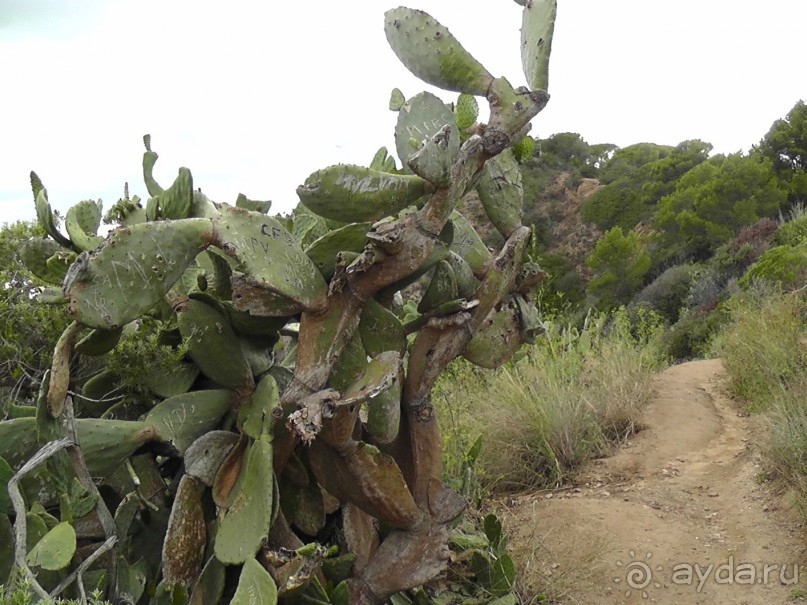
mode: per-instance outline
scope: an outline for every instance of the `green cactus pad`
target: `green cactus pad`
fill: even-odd
[[[326,234],[330,229],[326,220],[303,205],[298,205],[294,210],[292,216],[292,225],[290,232],[299,245],[304,248],[310,245],[312,242]]]
[[[406,335],[400,319],[391,311],[373,299],[369,299],[365,305],[360,316],[359,331],[363,345],[368,355],[374,357],[386,351],[396,351],[402,355],[406,348]]]
[[[181,334],[188,342],[190,356],[205,375],[223,386],[236,390],[251,386],[253,382],[251,370],[241,348],[240,343],[226,317],[215,308],[198,300],[190,299],[177,311],[177,323]]]
[[[467,347],[463,355],[467,360],[481,367],[489,369],[497,368],[511,358],[522,342],[519,322],[518,311],[511,306],[507,306],[500,311],[491,313],[476,332]]]
[[[340,392],[343,392],[360,377],[367,366],[367,354],[364,348],[361,337],[357,331],[344,347],[335,363],[329,379],[329,386]],[[338,319],[339,315],[335,314],[335,319]],[[324,339],[319,342],[325,343]]]
[[[522,175],[516,159],[510,149],[505,149],[503,152],[486,162],[476,186],[476,190],[488,217],[499,232],[506,238],[514,231],[520,227],[523,213],[523,194]]]
[[[193,363],[185,362],[181,362],[175,367],[170,369],[166,369],[158,367],[152,367],[148,375],[143,377],[143,384],[153,393],[163,398],[168,398],[188,392],[198,376],[200,371],[198,367]]]
[[[535,149],[535,140],[529,136],[524,136],[512,149],[514,156],[518,163],[523,165],[533,157]]]
[[[288,299],[307,309],[324,309],[327,295],[327,286],[317,268],[290,234],[277,219],[259,213],[224,206],[213,220],[216,240],[215,245],[239,262],[239,268],[245,277],[237,282],[233,279],[233,300],[238,311],[250,310],[253,306],[258,310],[265,305],[260,301],[263,294],[271,301],[279,296]]]
[[[159,208],[159,217],[172,220],[189,218],[190,217],[193,198],[193,182],[192,175],[189,169],[181,166],[177,177],[171,187],[161,193],[157,196]]]
[[[196,261],[197,265],[202,269],[206,287],[204,290],[220,300],[229,300],[232,296],[231,279],[233,272],[232,266],[236,264],[235,260],[227,256],[222,252],[216,248],[211,247],[206,250],[197,256]]]
[[[96,235],[101,222],[102,214],[102,201],[84,200],[68,209],[65,219],[65,228],[74,246],[81,251],[91,250],[96,247],[103,241],[102,237]]]
[[[480,284],[479,280],[475,277],[470,266],[464,259],[454,252],[450,252],[446,260],[451,264],[456,279],[458,290],[458,294],[460,298],[470,299],[474,296]]]
[[[478,103],[475,97],[469,94],[461,93],[455,105],[454,112],[457,127],[461,130],[466,130],[476,122],[479,114],[479,108]]]
[[[254,557],[250,557],[244,563],[236,590],[229,605],[276,605],[278,601],[277,586],[269,573]]]
[[[267,214],[271,208],[272,203],[270,200],[264,201],[252,200],[246,197],[243,193],[239,193],[236,202],[236,207],[245,209],[251,211]]]
[[[49,266],[47,261],[59,253],[69,256],[74,254],[51,239],[33,238],[23,243],[20,252],[21,259],[31,273],[46,282],[57,285],[61,285],[64,278],[64,271],[60,268],[55,270]]]
[[[391,111],[399,111],[405,102],[405,97],[401,90],[395,87],[391,92],[388,106]]]
[[[112,350],[119,342],[122,332],[122,327],[114,330],[95,329],[91,331],[75,345],[74,352],[90,356],[98,356],[103,355]]]
[[[63,569],[69,565],[76,550],[76,535],[73,526],[66,521],[58,524],[40,539],[27,555],[27,563],[31,566],[53,571]]]
[[[395,214],[414,203],[431,189],[426,181],[414,175],[391,174],[360,166],[339,164],[322,169],[313,173],[306,179],[305,184],[297,188],[297,193],[303,205],[318,215],[328,219],[349,223],[358,222],[373,222],[390,215]]]
[[[399,7],[385,12],[385,32],[390,46],[401,61],[412,73],[425,82],[444,89],[485,97],[492,78],[491,74],[469,53],[460,44],[447,29],[425,12],[403,7]]]
[[[426,141],[422,147],[408,157],[407,165],[414,173],[438,187],[448,187],[451,181],[452,171],[455,160],[459,154],[460,144],[459,136],[456,128],[446,125],[432,137]]]
[[[245,461],[232,503],[220,523],[217,532],[214,549],[216,557],[224,564],[240,564],[253,557],[266,537],[271,524],[274,474],[272,464],[272,445],[268,436],[263,436],[248,447],[245,457]]]
[[[376,170],[383,171],[386,160],[388,156],[388,151],[386,147],[380,147],[374,156],[369,166],[369,168]]]
[[[329,446],[318,439],[313,442],[308,450],[308,457],[313,471],[323,488],[342,502],[351,502],[363,511],[394,528],[409,529],[420,519],[422,514],[415,503],[398,466],[393,459],[369,444],[359,443],[347,452],[338,454]]]
[[[90,327],[106,329],[115,329],[137,318],[159,303],[192,262],[198,253],[206,247],[212,237],[212,223],[206,219],[186,219],[177,221],[145,223],[116,229],[101,246],[89,253],[85,252],[74,262],[65,280],[63,290],[69,301],[68,310],[78,321]]]
[[[107,477],[119,467],[125,460],[146,443],[162,440],[156,428],[145,422],[133,421],[89,418],[85,419],[76,419],[76,425],[79,443],[84,454],[90,472],[93,477]]]
[[[445,260],[438,262],[434,275],[417,308],[419,313],[426,313],[436,308],[445,303],[458,298],[458,286],[455,274],[451,264]]]
[[[368,363],[361,374],[342,394],[342,401],[356,401],[360,402],[376,396],[391,387],[397,379],[401,365],[401,354],[396,351],[386,351],[376,356]]]
[[[395,129],[395,136],[396,152],[404,168],[408,165],[408,157],[420,148],[422,144],[430,139],[446,125],[451,126],[452,132],[456,130],[455,118],[450,108],[437,96],[428,92],[422,92],[408,100],[400,109]]]
[[[451,251],[455,253],[467,262],[475,275],[484,274],[487,264],[492,257],[486,246],[477,233],[464,216],[458,212],[452,212],[450,220],[453,225],[454,231],[454,237],[451,246]]]
[[[180,481],[173,503],[163,544],[162,553],[164,581],[169,584],[190,588],[199,576],[205,550],[206,534],[205,518],[202,506],[202,497],[204,485],[193,477],[185,475]]]
[[[56,220],[48,200],[47,191],[39,181],[39,189],[34,187],[35,206],[38,222],[45,232],[59,244],[66,248],[73,248],[72,242],[59,231],[56,225]],[[38,182],[35,172],[31,172],[32,184],[35,178]]]
[[[238,425],[243,433],[254,439],[258,439],[263,435],[270,435],[273,416],[273,411],[278,404],[279,398],[279,391],[277,383],[273,376],[267,374],[262,377],[253,393],[249,403],[241,406],[238,417]]]
[[[194,586],[190,596],[189,605],[212,605],[222,602],[222,597],[225,586],[225,566],[215,558],[215,555],[208,558],[203,568],[199,579]]]
[[[366,234],[370,229],[369,223],[352,223],[329,232],[313,242],[306,248],[305,252],[314,263],[325,279],[330,279],[334,274],[336,267],[336,257],[339,252],[346,251],[359,253],[363,250],[367,240]]]
[[[205,390],[189,392],[166,399],[157,405],[145,416],[144,421],[157,429],[163,440],[170,441],[181,454],[199,437],[217,426],[224,414],[230,409],[234,396],[233,391],[222,389],[220,390]]]
[[[120,378],[116,372],[109,370],[103,370],[86,381],[82,387],[81,394],[76,396],[76,404],[81,416],[86,417],[100,417],[120,399],[117,393]]]
[[[366,430],[373,438],[375,442],[383,444],[391,443],[398,435],[400,424],[403,374],[402,369],[388,388],[375,396],[369,398],[367,402],[367,413],[365,425]]]
[[[521,54],[523,71],[531,90],[548,90],[548,68],[557,9],[557,0],[529,0],[523,9],[521,33]]]
[[[277,341],[277,337],[268,338],[264,338],[240,336],[239,341],[244,356],[247,361],[253,376],[258,376],[263,374],[269,370],[274,363],[273,346]]]
[[[161,194],[164,190],[156,181],[153,176],[153,169],[159,156],[157,153],[151,150],[151,138],[149,134],[145,134],[143,139],[146,150],[144,153],[142,162],[144,181],[146,185],[149,195],[155,197]]]
[[[238,434],[227,431],[218,431],[214,430],[206,433],[195,440],[184,452],[185,473],[196,478],[206,486],[212,487],[216,474],[226,458],[238,442]]]

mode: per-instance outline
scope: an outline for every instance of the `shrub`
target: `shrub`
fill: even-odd
[[[749,286],[753,281],[766,280],[787,290],[800,288],[807,283],[807,241],[795,246],[783,245],[772,248],[763,254],[757,262],[753,264],[744,276],[740,279],[739,284],[744,287]]]
[[[776,236],[776,242],[781,245],[785,245],[796,246],[807,241],[807,213],[784,223],[780,226]]]
[[[689,264],[673,266],[666,270],[636,295],[633,302],[657,312],[671,323],[678,321],[680,310],[689,294],[690,289],[697,272],[697,266]]]

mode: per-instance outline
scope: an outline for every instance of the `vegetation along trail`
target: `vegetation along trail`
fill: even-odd
[[[760,433],[757,419],[744,413],[719,390],[723,371],[720,359],[679,364],[657,375],[656,394],[645,412],[642,431],[612,458],[597,461],[584,471],[575,488],[510,499],[506,516],[515,553],[528,567],[527,574],[569,603],[652,603],[693,605],[770,605],[803,601],[807,584],[807,569],[803,537],[797,529],[796,513],[786,498],[759,481],[760,470],[754,436]]]

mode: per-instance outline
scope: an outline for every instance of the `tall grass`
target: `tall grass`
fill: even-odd
[[[722,356],[730,377],[730,388],[750,410],[761,411],[769,429],[768,434],[760,437],[760,447],[767,461],[769,473],[794,491],[805,515],[807,512],[807,296],[756,291],[731,301],[733,321],[716,342],[716,352]]]
[[[715,341],[712,352],[722,357],[729,376],[731,392],[742,400],[752,410],[765,410],[787,390],[803,379],[807,371],[807,302],[803,296],[781,293],[758,286],[750,291],[736,296],[728,305],[732,320]]]
[[[449,479],[457,476],[462,466],[464,453],[478,434],[482,436],[482,449],[475,466],[484,490],[507,491],[533,489],[561,484],[570,472],[584,462],[603,455],[634,432],[642,409],[652,393],[652,377],[662,364],[660,350],[661,323],[653,316],[646,315],[630,320],[624,311],[617,311],[607,321],[605,316],[590,317],[581,330],[549,323],[546,334],[512,361],[494,372],[480,372],[466,362],[457,362],[435,388],[434,398],[443,427],[446,470]]]

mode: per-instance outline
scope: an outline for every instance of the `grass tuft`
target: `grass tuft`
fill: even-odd
[[[496,372],[481,372],[463,360],[457,361],[437,386],[434,397],[444,429],[445,468],[449,482],[460,474],[463,457],[473,439],[481,433],[483,446],[476,465],[483,491],[519,491],[562,485],[569,473],[587,461],[604,455],[635,432],[642,409],[651,396],[653,375],[662,366],[660,350],[661,327],[658,318],[648,313],[630,321],[625,311],[619,311],[606,321],[605,316],[590,317],[582,329],[548,323],[546,335]]]

